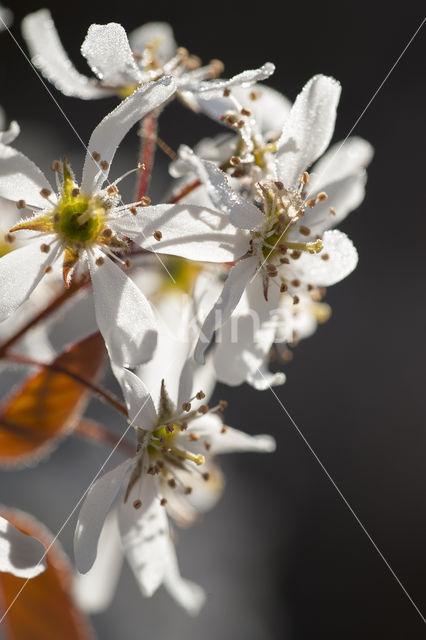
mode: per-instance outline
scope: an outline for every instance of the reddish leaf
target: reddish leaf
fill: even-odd
[[[72,573],[68,561],[59,545],[56,541],[46,555],[47,569],[37,577],[27,581],[7,573],[0,573],[0,599],[1,617],[6,613],[2,625],[5,640],[74,640],[93,640],[94,636],[90,624],[84,615],[77,609],[72,597]],[[32,518],[21,512],[1,509],[1,514],[22,531],[39,539],[48,548],[52,542],[54,536]]]
[[[57,357],[49,369],[45,369],[29,377],[8,399],[0,411],[0,466],[15,466],[27,463],[50,451],[56,443],[75,427],[89,400],[90,391],[82,383],[58,370],[64,369],[90,382],[96,380],[100,373],[106,352],[102,337],[96,333],[73,345]]]

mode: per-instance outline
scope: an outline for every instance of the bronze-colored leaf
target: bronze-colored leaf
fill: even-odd
[[[106,352],[103,340],[100,334],[96,333],[71,346],[56,358],[50,367],[32,375],[10,396],[0,410],[0,465],[4,467],[23,465],[49,452],[55,444],[76,426],[88,402],[90,393],[87,386],[61,371],[65,370],[90,382],[96,380],[100,373]]]
[[[50,548],[46,557],[47,567],[45,571],[35,578],[28,580],[5,573],[0,573],[0,600],[1,618],[6,613],[1,625],[5,640],[87,640],[94,640],[94,635],[89,622],[82,612],[77,609],[72,596],[72,572],[67,559],[59,544],[55,542]],[[6,518],[23,532],[39,539],[47,548],[52,544],[53,536],[33,518],[21,512],[1,508],[1,515]]]

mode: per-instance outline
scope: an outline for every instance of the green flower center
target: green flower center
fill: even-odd
[[[105,213],[105,209],[97,203],[82,197],[78,197],[59,204],[54,215],[54,223],[55,231],[62,236],[68,244],[79,243],[83,245],[93,243],[98,237],[104,228]]]

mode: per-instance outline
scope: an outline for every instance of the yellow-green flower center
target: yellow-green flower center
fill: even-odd
[[[59,203],[54,213],[54,227],[56,232],[61,235],[64,240],[67,244],[71,244],[78,243],[84,245],[94,243],[104,229],[105,215],[105,210],[98,202],[78,196]]]

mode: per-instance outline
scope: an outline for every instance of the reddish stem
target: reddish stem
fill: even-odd
[[[195,180],[195,181],[185,186],[177,193],[171,198],[168,201],[169,204],[174,204],[181,200],[184,197],[201,185],[201,183],[199,180]]]
[[[32,366],[36,366],[42,369],[54,371],[60,373],[69,377],[88,389],[104,400],[125,416],[128,416],[127,408],[121,401],[112,394],[89,380],[55,363],[43,363],[24,355],[9,352],[4,354],[3,358],[8,361],[18,364],[22,364]]]
[[[140,163],[144,165],[144,169],[140,173],[140,177],[136,194],[136,201],[140,201],[142,197],[146,195],[149,187],[154,161],[158,123],[158,119],[155,114],[151,114],[142,119],[140,134],[141,140]]]
[[[135,446],[129,442],[107,430],[103,425],[89,419],[83,419],[78,425],[75,430],[76,433],[94,442],[108,445],[112,445],[116,448],[122,450],[126,455],[135,456]]]

